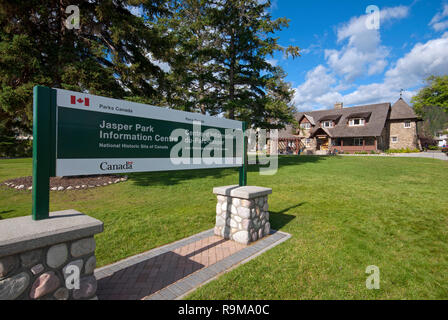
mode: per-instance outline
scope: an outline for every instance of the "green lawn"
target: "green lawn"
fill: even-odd
[[[270,206],[272,227],[292,234],[291,239],[215,280],[191,294],[189,298],[200,299],[448,299],[448,162],[430,159],[374,157],[292,157],[281,157],[278,174],[271,176],[260,176],[253,166],[248,175],[248,184],[271,187]],[[127,182],[88,190],[51,192],[51,210],[59,210],[73,208],[104,221],[106,231],[96,237],[98,265],[104,265],[213,227],[216,201],[211,189],[215,186],[233,184],[238,182],[237,170],[232,169],[132,174]],[[0,186],[0,219],[31,214],[31,192],[17,191]],[[18,160],[0,160],[0,180],[31,174],[31,159]],[[381,274],[381,290],[367,290],[365,286],[367,265],[379,266]]]

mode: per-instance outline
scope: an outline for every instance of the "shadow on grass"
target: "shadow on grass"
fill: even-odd
[[[280,211],[269,211],[271,227],[276,230],[280,229],[286,225],[296,217],[295,215],[286,214],[284,213],[290,210],[301,206],[307,202],[301,202],[297,204],[284,209]]]
[[[129,181],[133,181],[137,185],[141,186],[174,185],[186,180],[209,178],[220,179],[233,174],[238,174],[239,168],[217,168],[213,169],[206,169],[184,170],[174,171],[150,172],[132,173],[128,174]],[[306,163],[313,163],[325,160],[329,157],[325,156],[279,156],[279,167],[294,165],[298,165]],[[268,165],[253,164],[248,166],[248,172],[258,172],[260,167],[267,167]],[[333,158],[338,158],[336,157],[330,157]]]
[[[16,210],[2,210],[4,211],[0,211],[0,215],[10,213],[10,212],[14,212]],[[4,219],[0,216],[0,220]]]
[[[128,179],[136,184],[141,186],[174,185],[186,180],[209,178],[220,179],[233,174],[238,173],[238,168],[225,168],[223,169],[220,168],[216,169],[203,169],[189,170],[175,171],[153,172],[148,172],[136,173],[128,174]]]

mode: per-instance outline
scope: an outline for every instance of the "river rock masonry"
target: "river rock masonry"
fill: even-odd
[[[217,195],[216,218],[216,222],[214,231],[215,235],[244,244],[248,244],[269,235],[270,231],[268,197],[272,192],[271,188],[252,186],[239,187],[238,185],[230,185],[232,186],[215,187],[212,192]]]

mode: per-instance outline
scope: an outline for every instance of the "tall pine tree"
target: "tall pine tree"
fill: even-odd
[[[163,97],[165,84],[165,74],[153,59],[162,60],[171,53],[172,43],[165,29],[159,28],[158,19],[171,13],[172,1],[154,0],[150,1],[138,0],[123,1],[119,0],[93,0],[89,1],[71,0],[67,1],[63,0],[33,1],[0,1],[0,117],[4,133],[16,130],[31,134],[32,126],[32,94],[33,86],[38,85],[67,89],[120,98],[131,98],[143,102],[157,102]],[[80,29],[70,29],[66,28],[66,20],[71,12],[66,13],[66,8],[70,5],[78,5],[80,14]],[[140,15],[132,14],[132,10],[139,11]]]
[[[278,51],[293,57],[299,56],[299,48],[291,46],[284,48],[278,42],[278,38],[274,37],[274,33],[288,26],[287,18],[272,19],[268,11],[271,5],[270,1],[262,2],[255,0],[224,0],[215,2],[212,17],[213,24],[217,25],[217,36],[222,40],[222,45],[217,56],[216,60],[221,68],[220,72],[221,80],[221,93],[220,97],[224,110],[230,119],[236,118],[247,121],[252,125],[266,128],[278,127],[278,123],[284,123],[282,119],[289,119],[288,122],[292,121],[292,109],[284,106],[290,102],[291,92],[284,83],[284,75],[279,67],[275,67],[269,63],[268,58]],[[282,87],[285,94],[267,96],[275,86],[277,91]]]

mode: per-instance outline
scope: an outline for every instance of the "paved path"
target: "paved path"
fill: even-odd
[[[425,158],[429,158],[443,160],[448,161],[448,156],[444,153],[438,152],[440,153],[432,152],[422,152],[418,153],[406,153],[386,154],[340,154],[338,155],[345,156],[372,156],[393,157],[410,157]]]
[[[95,270],[95,275],[98,281],[97,297],[101,300],[173,299],[179,298],[237,265],[248,260],[270,248],[288,239],[291,235],[281,232],[272,232],[270,236],[264,238],[250,245],[244,245],[212,235],[214,230],[209,230],[177,242],[170,244]]]

